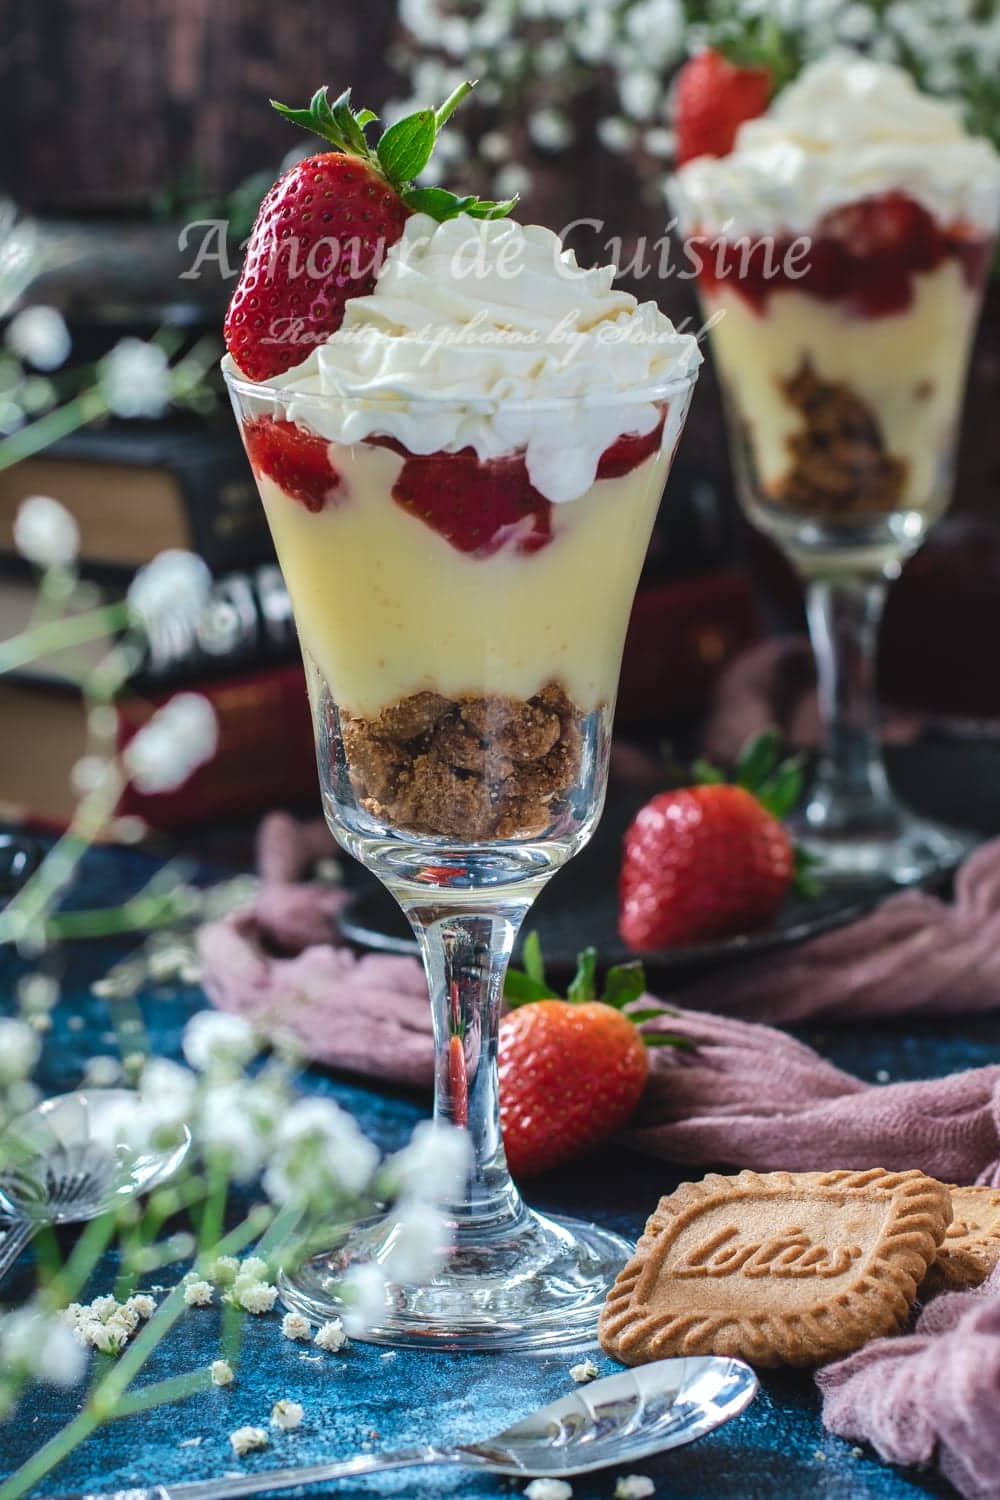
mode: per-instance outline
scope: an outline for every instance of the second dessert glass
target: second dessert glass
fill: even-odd
[[[473,1160],[464,1197],[449,1207],[453,1246],[443,1270],[426,1285],[390,1283],[381,1315],[363,1337],[380,1343],[491,1349],[570,1347],[592,1339],[603,1298],[631,1248],[618,1235],[589,1223],[540,1215],[526,1208],[507,1170],[500,1130],[497,1051],[505,972],[522,919],[549,878],[588,841],[604,805],[613,707],[625,634],[646,547],[695,379],[693,375],[618,396],[490,406],[494,428],[510,441],[507,455],[481,463],[472,448],[422,454],[379,432],[378,397],[302,396],[226,376],[294,607],[307,669],[325,814],[338,840],[385,884],[405,912],[421,945],[433,1013],[436,1050],[435,1117],[467,1129]],[[396,1233],[391,1217],[330,1231],[331,1247],[283,1285],[284,1300],[316,1320],[344,1312],[331,1285],[351,1263],[386,1260]],[[553,505],[529,483],[522,436],[549,409],[560,438],[546,461],[572,466],[581,446],[602,452],[595,481],[579,498]],[[409,398],[412,432],[461,431],[478,402]],[[343,441],[361,405],[358,441]],[[400,430],[398,406],[384,430]]]
[[[697,280],[722,386],[741,499],[752,521],[775,540],[803,578],[825,736],[811,795],[795,826],[801,841],[818,859],[822,877],[911,883],[957,864],[973,840],[915,815],[899,803],[889,788],[880,748],[875,681],[877,632],[887,586],[949,504],[966,369],[991,250],[989,236],[965,226],[943,226],[904,193],[888,192],[834,210],[814,227],[805,266],[795,262],[793,236],[713,238]]]

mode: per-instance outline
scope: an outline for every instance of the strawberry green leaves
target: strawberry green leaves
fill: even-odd
[[[441,187],[417,187],[413,183],[431,159],[439,131],[475,85],[472,81],[460,84],[438,110],[423,108],[389,126],[374,145],[368,141],[365,129],[379,118],[370,110],[353,111],[350,102],[350,89],[344,91],[331,105],[326,87],[316,91],[307,109],[292,109],[272,99],[272,106],[286,119],[328,141],[336,150],[359,157],[378,170],[412,211],[425,213],[441,222],[462,214],[481,219],[507,216],[516,204],[516,198],[495,202],[472,195],[459,196]]]
[[[380,166],[391,182],[398,183],[407,182],[416,177],[426,166],[432,154],[437,134],[435,111],[425,108],[399,121],[387,129],[380,139],[377,147]]]
[[[583,1004],[596,1001],[625,1012],[636,1027],[647,1021],[658,1020],[676,1013],[661,1005],[638,1009],[627,1009],[646,992],[646,981],[643,965],[638,961],[610,967],[606,972],[603,990],[599,994],[597,980],[598,956],[596,947],[588,947],[578,955],[577,970],[567,989],[565,1001],[570,1004]],[[541,1000],[559,1000],[563,999],[546,979],[540,941],[536,930],[525,937],[522,947],[522,969],[508,968],[505,984],[505,1000],[510,1010]],[[656,1031],[640,1033],[646,1046],[671,1046],[679,1050],[694,1050],[694,1044],[687,1038],[673,1033]]]
[[[753,795],[775,819],[782,821],[793,811],[801,798],[804,782],[804,758],[800,755],[781,761],[781,739],[777,730],[769,729],[750,739],[744,747],[736,764],[733,781]],[[794,887],[800,895],[813,898],[823,889],[810,871],[816,859],[796,845]],[[722,772],[704,759],[696,760],[693,770],[698,782],[703,785],[724,783],[727,779]]]

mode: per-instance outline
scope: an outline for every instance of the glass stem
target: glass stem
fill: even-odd
[[[894,805],[881,754],[876,682],[877,639],[887,586],[882,578],[813,579],[807,583],[806,610],[817,669],[819,708],[825,739],[805,820],[817,827],[861,828],[891,817]]]
[[[493,904],[488,911],[468,912],[445,904],[405,904],[404,908],[421,946],[432,1006],[436,1057],[434,1119],[466,1129],[470,1138],[472,1162],[465,1201],[449,1206],[459,1242],[487,1238],[493,1233],[507,1233],[527,1216],[524,1205],[509,1175],[501,1137],[497,1053],[505,974],[520,925],[532,902],[530,897]]]

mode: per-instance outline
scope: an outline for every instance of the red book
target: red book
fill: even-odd
[[[619,726],[640,729],[661,729],[671,720],[705,709],[718,674],[737,653],[761,637],[762,624],[750,581],[744,572],[732,568],[700,576],[639,587],[625,647],[616,719]]]
[[[201,692],[213,705],[219,725],[218,753],[176,791],[156,796],[143,795],[130,786],[124,793],[118,812],[141,817],[155,829],[168,830],[235,816],[258,814],[274,806],[319,801],[313,734],[302,666],[297,663],[255,669],[190,685],[185,683],[147,694],[125,695],[117,705],[120,746],[126,743],[159,706],[180,690]],[[59,826],[67,824],[75,805],[70,779],[72,768],[87,750],[85,709],[79,695],[61,684],[0,678],[0,811],[7,817]]]

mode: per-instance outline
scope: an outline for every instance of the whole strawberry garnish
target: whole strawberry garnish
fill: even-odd
[[[636,1024],[670,1013],[663,1008],[624,1012],[646,989],[641,964],[623,965],[608,971],[602,999],[596,999],[596,949],[587,949],[580,957],[578,971],[565,999],[557,998],[546,982],[537,937],[533,934],[524,944],[525,971],[509,970],[505,992],[510,1010],[501,1022],[499,1040],[500,1108],[504,1146],[511,1172],[518,1178],[540,1173],[583,1153],[625,1125],[637,1105],[648,1074],[647,1045],[689,1046],[685,1039],[657,1031],[644,1036]]]
[[[699,155],[725,156],[732,150],[738,128],[743,122],[764,113],[772,93],[772,73],[767,67],[736,66],[716,50],[709,48],[692,57],[678,73],[671,102],[676,140],[675,157],[678,166]]]
[[[748,745],[736,769],[736,784],[726,784],[715,769],[701,764],[704,784],[659,794],[638,813],[626,833],[620,880],[619,930],[624,941],[640,951],[707,942],[764,926],[774,918],[797,874],[802,889],[808,889],[804,856],[797,852],[780,820],[796,804],[802,788],[802,768],[798,760],[779,765],[778,735],[768,732]]]
[[[347,300],[371,292],[387,251],[399,238],[411,212],[424,212],[441,221],[463,213],[476,217],[502,216],[511,210],[514,200],[498,204],[472,196],[460,197],[439,187],[418,188],[413,182],[430,159],[439,130],[474,85],[464,82],[438,110],[422,109],[390,126],[373,145],[365,131],[377,118],[370,110],[352,111],[348,89],[331,106],[325,88],[318,90],[307,109],[297,111],[272,101],[279,114],[325,139],[336,149],[297,162],[275,183],[263,201],[248,244],[245,260],[225,321],[225,344],[241,372],[252,381],[263,381],[294,366],[341,326]]]

